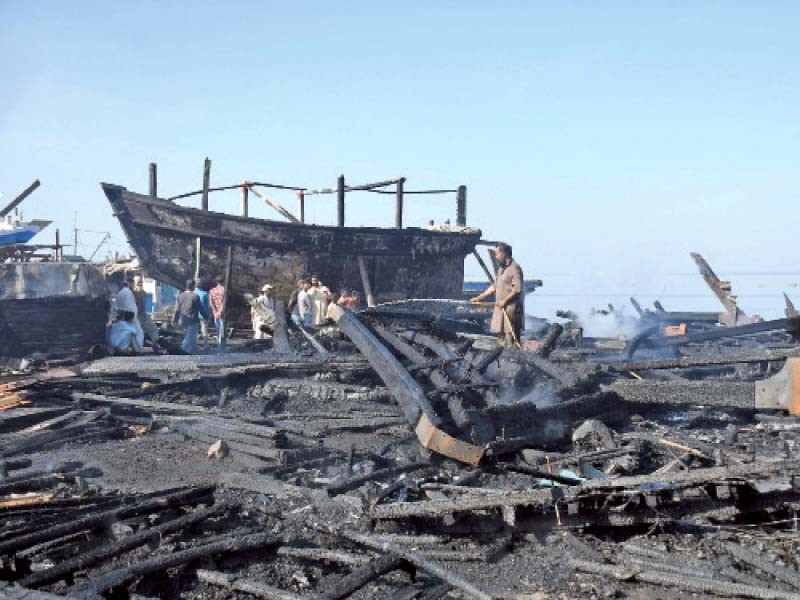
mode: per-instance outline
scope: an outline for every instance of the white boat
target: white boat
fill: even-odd
[[[52,223],[52,221],[42,220],[23,221],[20,216],[7,215],[4,221],[0,223],[0,246],[6,245],[25,244],[45,228]]]

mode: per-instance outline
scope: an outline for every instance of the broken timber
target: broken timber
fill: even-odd
[[[787,410],[793,416],[800,416],[800,357],[789,357],[782,370],[772,377],[754,382],[712,381],[655,381],[621,380],[604,387],[605,391],[614,392],[628,401],[640,403],[714,405],[738,408]]]
[[[441,420],[434,410],[424,391],[397,359],[350,311],[334,306],[331,311],[334,321],[364,355],[400,405],[401,409],[407,420],[415,429],[416,434],[423,446],[454,459],[471,464],[479,464],[486,448],[473,445],[453,437],[438,428],[441,424]]]

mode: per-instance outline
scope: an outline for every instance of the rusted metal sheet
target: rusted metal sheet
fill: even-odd
[[[771,378],[755,382],[755,409],[774,409],[785,410],[794,416],[800,416],[800,357],[787,358],[784,368]]]
[[[461,462],[474,465],[479,464],[485,452],[485,447],[473,445],[458,439],[435,427],[423,412],[414,431],[423,446],[438,453]]]

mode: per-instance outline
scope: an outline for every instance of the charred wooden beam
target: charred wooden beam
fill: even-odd
[[[607,362],[603,359],[602,363],[617,372],[640,371],[666,369],[677,369],[717,365],[730,365],[742,363],[754,363],[784,360],[794,356],[800,356],[800,349],[780,350],[762,349],[755,352],[740,353],[727,355],[719,355],[692,357],[681,357],[673,359],[661,359],[638,361],[619,361]]]
[[[563,326],[557,323],[554,323],[550,325],[545,336],[540,343],[539,347],[537,348],[536,353],[547,359],[555,347],[563,331]]]
[[[614,392],[629,402],[652,404],[679,404],[727,406],[737,408],[755,408],[755,384],[751,382],[714,381],[710,380],[698,381],[660,381],[638,380],[619,380],[611,384],[603,387],[604,391]]]
[[[260,533],[241,536],[237,535],[226,536],[212,542],[195,546],[188,549],[147,559],[97,575],[86,585],[72,592],[79,597],[93,597],[116,587],[127,584],[137,578],[185,564],[198,559],[215,556],[225,553],[267,549],[276,547],[282,543],[283,539],[270,533]]]
[[[251,188],[254,193],[264,201],[264,202],[275,210],[289,221],[293,223],[301,223],[301,221],[278,203],[270,198],[262,192],[254,188]]]
[[[284,300],[275,300],[276,327],[273,333],[273,346],[276,351],[283,354],[293,354],[294,352],[289,340],[288,333],[288,328],[286,304]]]
[[[329,496],[335,496],[357,488],[370,481],[422,469],[431,466],[430,463],[424,462],[405,464],[377,470],[365,475],[354,477],[341,482],[329,485],[325,489]]]
[[[439,425],[441,421],[421,387],[409,374],[395,357],[386,348],[351,312],[337,306],[332,309],[334,320],[367,359],[394,396],[407,420],[413,427],[418,421],[421,413],[425,413],[434,425]]]
[[[61,580],[80,570],[86,569],[123,553],[150,543],[159,543],[163,536],[177,532],[219,514],[231,508],[229,505],[219,505],[211,508],[200,509],[183,516],[137,532],[114,542],[97,547],[87,552],[66,560],[46,570],[34,572],[21,580],[19,584],[34,588]]]
[[[240,215],[243,217],[249,217],[249,188],[246,181],[243,181],[241,188],[241,198]]]
[[[157,196],[157,163],[149,163],[149,196],[156,198]]]
[[[423,446],[460,461],[476,465],[481,460],[485,452],[485,448],[462,441],[439,429],[441,420],[435,412],[423,390],[394,356],[350,311],[335,306],[331,308],[333,319],[362,353],[396,399],[409,423],[414,427],[418,439]]]
[[[794,317],[728,327],[720,327],[707,331],[679,336],[670,336],[662,338],[659,343],[670,346],[674,346],[742,336],[774,331],[786,330],[791,333],[800,331],[800,318]]]
[[[358,262],[361,279],[368,307],[375,307],[375,303],[369,272],[367,267],[366,260],[363,256],[358,256]]]
[[[40,182],[38,179],[33,182],[24,190],[4,207],[0,212],[0,219],[6,216],[40,186]]]
[[[696,264],[700,272],[701,276],[709,287],[719,300],[728,313],[727,324],[733,326],[747,319],[747,315],[738,308],[735,297],[731,293],[730,283],[721,281],[705,259],[698,253],[693,252],[689,254]]]
[[[717,579],[710,579],[678,574],[665,573],[653,570],[623,569],[619,565],[601,564],[591,561],[570,558],[570,563],[575,570],[630,581],[637,581],[662,586],[675,587],[689,591],[703,593],[709,593],[726,597],[735,597],[754,598],[762,600],[797,600],[800,596],[796,593],[752,586],[744,584],[724,582]]]
[[[466,226],[467,210],[467,190],[466,186],[462,185],[458,187],[457,196],[457,211],[456,224],[459,226]]]
[[[205,583],[218,586],[233,591],[240,591],[267,600],[299,600],[304,597],[270,585],[266,583],[252,578],[242,577],[222,572],[203,569],[198,569],[197,574],[198,580]]]
[[[203,178],[203,187],[201,205],[202,210],[207,211],[209,210],[209,192],[210,178],[211,162],[207,156],[204,161]]]
[[[340,228],[345,226],[345,179],[344,175],[339,175],[337,182],[337,224]]]
[[[148,499],[133,505],[87,515],[75,520],[58,524],[7,540],[0,542],[0,555],[8,554],[50,540],[82,531],[86,531],[102,527],[113,521],[157,512],[171,506],[184,506],[188,503],[207,497],[213,492],[215,486],[206,486],[186,489],[158,497]]]
[[[424,354],[402,339],[396,334],[387,328],[374,323],[373,327],[383,340],[398,352],[413,362],[416,367],[425,364],[427,360]],[[472,424],[468,413],[457,394],[448,395],[448,406],[451,416],[458,427],[465,431]],[[439,391],[447,391],[450,387],[450,380],[438,369],[432,369],[424,373]],[[453,360],[460,360],[456,356]]]
[[[393,554],[387,554],[376,558],[347,575],[333,581],[325,580],[322,585],[326,591],[316,597],[316,600],[340,600],[346,598],[372,581],[388,573],[401,569],[407,572],[413,581],[415,574],[415,567],[404,558]]]
[[[396,182],[396,200],[395,223],[395,227],[402,230],[403,224],[403,203],[404,199],[403,195],[405,178],[402,178]]]
[[[432,560],[415,551],[394,543],[374,539],[370,536],[358,533],[345,531],[341,533],[341,536],[351,541],[379,551],[392,554],[407,560],[420,570],[424,571],[444,581],[458,589],[469,597],[478,600],[492,600],[492,596],[455,573]]]

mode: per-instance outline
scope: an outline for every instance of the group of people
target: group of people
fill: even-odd
[[[193,354],[198,352],[198,334],[202,339],[205,350],[210,336],[209,321],[214,320],[219,352],[225,349],[225,331],[224,312],[226,292],[223,279],[219,278],[211,289],[193,279],[187,280],[184,291],[177,297],[173,319],[173,323],[185,331],[181,347],[184,352]],[[501,242],[495,249],[498,268],[494,284],[471,301],[478,303],[494,294],[495,298],[491,327],[503,346],[519,346],[521,330],[524,326],[523,272],[512,256],[512,247]],[[136,354],[142,352],[146,338],[155,352],[159,352],[159,331],[145,310],[145,296],[140,275],[130,279],[126,278],[116,298],[117,312],[109,332],[109,344],[114,354]],[[331,307],[338,305],[352,310],[360,308],[361,300],[359,292],[342,289],[337,297],[315,276],[299,280],[286,308],[293,322],[306,330],[322,326],[331,321]],[[252,325],[255,339],[263,339],[271,335],[277,325],[276,308],[272,285],[266,284],[261,289],[258,297],[250,300]]]
[[[312,278],[299,280],[296,287],[291,296],[287,307],[292,320],[299,326],[308,329],[315,327],[320,327],[331,320],[330,307],[337,305],[352,309],[360,308],[360,294],[356,291],[349,292],[345,289],[340,290],[338,297],[334,296],[328,287],[323,285],[317,276],[313,274]]]
[[[125,277],[122,283],[122,287],[116,297],[116,315],[110,326],[108,334],[108,341],[113,354],[135,354],[143,351],[145,339],[149,340],[154,352],[160,352],[158,328],[147,313],[142,278],[138,275],[132,278]]]
[[[185,333],[181,347],[184,352],[194,355],[198,350],[198,334],[202,337],[204,350],[207,350],[210,336],[209,321],[213,319],[218,340],[217,345],[218,352],[224,351],[225,345],[225,329],[224,310],[226,302],[226,292],[223,278],[218,278],[214,287],[209,289],[201,282],[199,286],[193,278],[186,281],[184,291],[177,297],[173,319],[173,324],[183,329]]]
[[[186,281],[184,291],[178,295],[172,322],[185,331],[181,347],[184,352],[194,354],[198,349],[198,334],[202,338],[205,349],[210,338],[209,320],[213,319],[218,340],[218,351],[223,351],[225,346],[225,324],[223,316],[225,301],[225,290],[222,278],[218,279],[215,286],[208,290],[204,284],[197,285],[194,279]],[[116,313],[109,330],[108,342],[111,353],[118,355],[133,355],[143,352],[145,340],[149,341],[154,352],[160,352],[159,331],[146,310],[142,278],[137,275],[131,279],[127,277],[123,280],[121,288],[116,296]]]

